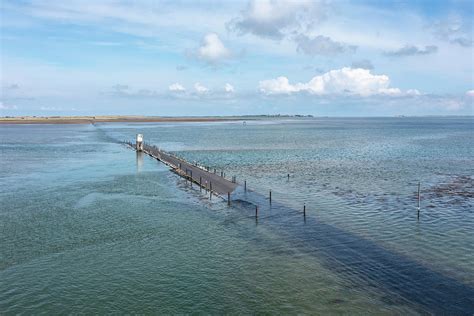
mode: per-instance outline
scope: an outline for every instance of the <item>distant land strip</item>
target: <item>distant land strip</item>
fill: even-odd
[[[224,117],[165,117],[143,116],[57,116],[41,117],[26,116],[22,117],[0,117],[0,124],[87,124],[111,122],[200,122],[223,121],[237,120],[240,118]]]
[[[111,122],[206,122],[225,121],[248,120],[267,118],[311,117],[310,115],[250,115],[248,116],[190,116],[186,117],[148,116],[36,116],[0,117],[0,124],[87,124]]]

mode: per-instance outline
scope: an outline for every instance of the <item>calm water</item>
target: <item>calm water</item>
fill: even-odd
[[[61,125],[0,126],[1,153],[0,182],[0,314],[61,313],[247,313],[447,314],[472,314],[474,310],[474,151],[473,118],[374,118],[370,119],[327,119],[259,121],[220,123]],[[218,199],[209,200],[159,163],[146,156],[139,155],[119,144],[118,140],[132,140],[137,132],[143,132],[146,141],[186,158],[222,170],[242,183],[244,178],[252,192],[235,192],[232,207]],[[421,181],[421,213],[417,221],[417,181]],[[253,215],[255,203],[260,207],[258,222]],[[271,207],[267,198],[271,188],[273,199]],[[304,203],[307,208],[306,220],[302,214]]]

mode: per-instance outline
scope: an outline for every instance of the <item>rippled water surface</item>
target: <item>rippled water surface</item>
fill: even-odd
[[[474,310],[474,151],[473,118],[410,118],[332,119],[328,118],[214,123],[171,123],[0,126],[0,314],[43,313],[246,313],[451,314],[472,314]],[[185,158],[224,171],[229,179],[234,174],[240,184],[247,180],[248,193],[241,187],[232,196],[232,208],[223,200],[208,198],[150,157],[137,154],[118,142],[133,139],[137,132],[144,133],[146,141]],[[417,182],[421,184],[421,211],[417,219]],[[259,217],[255,219],[255,205],[259,205]],[[272,190],[272,205],[267,199]]]

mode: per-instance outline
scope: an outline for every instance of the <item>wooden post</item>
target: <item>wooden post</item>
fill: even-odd
[[[230,192],[228,192],[228,206],[230,206]]]
[[[258,206],[256,206],[255,211],[255,218],[258,218]]]
[[[246,193],[247,189],[247,184],[245,179],[244,181],[244,190]]]
[[[210,194],[209,197],[211,201],[212,197],[212,183],[210,180],[210,192],[209,190]]]
[[[290,178],[290,174],[287,175],[288,180],[288,182]]]
[[[200,186],[200,192],[202,192],[202,177],[200,176],[199,184]]]
[[[192,169],[191,171],[190,169],[190,178],[191,188],[193,184],[193,182]]]
[[[270,189],[269,194],[269,201],[271,205],[272,202],[272,192]]]
[[[304,203],[303,214],[305,218],[306,216],[306,206]]]

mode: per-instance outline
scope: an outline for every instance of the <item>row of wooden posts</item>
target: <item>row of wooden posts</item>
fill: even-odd
[[[199,180],[199,184],[200,192],[202,192],[203,187],[206,191],[206,195],[208,191],[209,193],[209,199],[212,200],[212,193],[213,195],[212,186],[212,181],[209,182],[209,187],[207,187],[207,184],[203,186],[202,181],[202,177],[200,175]],[[190,181],[190,182],[192,188],[193,179],[192,174],[192,170],[190,170],[186,169],[185,174],[185,178]],[[231,207],[231,193],[227,191],[227,205]],[[305,219],[306,217],[306,205],[304,202],[303,209],[303,215]],[[269,194],[269,203],[272,204],[272,192],[270,189]],[[256,205],[255,208],[255,218],[258,218],[258,205]],[[244,180],[244,191],[247,192],[247,182],[248,181]],[[234,175],[232,178],[232,182],[234,183],[236,182],[236,178]],[[226,174],[221,171],[221,175]],[[290,176],[288,173],[287,177],[290,178]],[[179,168],[181,168],[181,164],[180,163]]]
[[[421,184],[422,183],[418,182],[417,199],[417,218],[419,221],[421,206]],[[192,187],[193,178],[192,175],[192,170],[188,170],[186,170],[186,179],[187,177],[190,181]],[[209,188],[205,187],[206,191],[209,191],[209,199],[212,199],[212,183],[210,180],[209,184]],[[228,192],[227,197],[227,203],[229,207],[231,205],[230,192]],[[200,191],[202,192],[203,185],[202,184],[202,177],[200,177],[199,185],[200,187]],[[269,194],[269,203],[272,204],[272,192],[270,189]],[[306,219],[306,206],[304,202],[303,209],[303,215]],[[206,170],[210,172],[211,168],[208,166],[199,166]],[[244,180],[244,191],[247,192],[247,182],[248,181]],[[255,218],[259,217],[258,216],[258,206],[256,206],[255,211]],[[220,171],[221,177],[225,178],[226,172]],[[232,176],[232,183],[236,183],[236,176]],[[124,142],[132,147],[133,147],[133,143],[127,141]],[[214,175],[217,173],[217,169],[213,168]],[[290,180],[290,174],[287,174],[287,179]],[[181,163],[179,163],[179,168],[181,171]],[[188,176],[188,171],[191,173]],[[173,155],[174,157],[178,158],[177,156]],[[197,164],[193,165],[198,166]]]
[[[420,191],[421,187],[421,183],[419,182],[418,181],[417,202],[418,202],[417,207],[417,218],[419,221],[420,214],[421,196]],[[212,183],[210,180],[209,186],[209,198],[211,201],[212,197]],[[231,200],[230,196],[231,194],[229,191],[227,194],[227,205],[231,207]],[[306,205],[304,202],[303,209],[303,215],[306,220]],[[271,205],[272,201],[272,192],[270,189],[269,194],[269,202]],[[258,218],[258,205],[256,205],[255,208],[255,218]],[[192,174],[192,170],[190,170],[190,174],[189,179],[191,183],[191,187],[193,181]],[[200,187],[200,192],[202,192],[202,177],[200,177],[199,185]],[[244,191],[247,192],[247,182],[248,181],[244,180]],[[232,178],[232,182],[235,183],[236,178],[234,175]],[[186,170],[186,175],[188,178],[188,170]],[[291,174],[287,174],[288,179],[289,181],[290,175]],[[221,175],[226,174],[221,171]],[[208,190],[205,186],[206,191]]]

